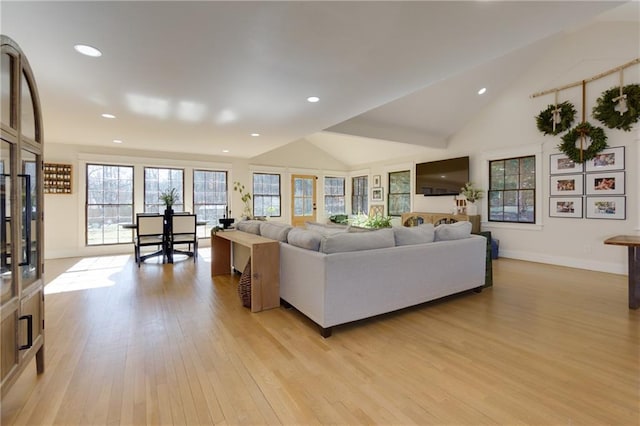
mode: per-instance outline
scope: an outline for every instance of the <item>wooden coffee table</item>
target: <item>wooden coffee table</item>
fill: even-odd
[[[624,235],[620,235],[604,240],[604,244],[613,245],[628,246],[628,279],[629,309],[638,309],[640,306],[640,236]]]

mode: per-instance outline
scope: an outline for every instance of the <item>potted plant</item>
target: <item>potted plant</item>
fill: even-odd
[[[173,205],[179,202],[179,198],[177,190],[175,188],[171,188],[170,190],[164,191],[160,194],[160,199],[165,205],[165,213],[173,213],[173,208],[172,210]]]
[[[247,190],[245,193],[245,186],[236,180],[234,183],[234,191],[238,191],[241,196],[241,199],[244,204],[243,214],[243,218],[249,219],[252,217],[251,194]]]
[[[482,198],[484,194],[484,190],[480,189],[474,187],[473,183],[467,182],[461,189],[461,195],[465,196],[467,203],[466,210],[468,215],[477,215],[477,206],[474,204],[477,200]]]
[[[388,216],[384,216],[378,215],[371,217],[363,214],[359,214],[351,218],[351,219],[347,222],[353,226],[372,229],[378,229],[390,227],[392,226],[391,222],[392,218]]]

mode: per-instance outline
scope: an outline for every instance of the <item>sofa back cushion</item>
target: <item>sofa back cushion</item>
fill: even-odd
[[[347,232],[339,233],[323,237],[320,247],[320,251],[327,254],[384,248],[395,246],[394,233],[391,228],[386,228],[369,232],[361,232],[351,233]]]
[[[315,251],[319,251],[320,246],[323,236],[319,233],[314,231],[301,228],[294,228],[289,231],[287,238],[287,242],[291,245],[306,249]]]
[[[456,223],[448,224],[442,224],[435,227],[435,241],[442,241],[462,239],[470,237],[471,233],[472,226],[471,222],[467,221],[461,221]]]
[[[397,246],[421,244],[434,242],[435,232],[434,225],[429,223],[418,226],[410,227],[398,226],[392,228],[394,232],[395,244]]]
[[[264,237],[283,242],[287,242],[287,236],[292,228],[292,226],[285,223],[271,222],[263,221],[260,225],[260,235]]]
[[[258,235],[260,235],[260,226],[263,221],[253,220],[246,220],[237,222],[235,228],[238,230]]]
[[[324,224],[316,222],[306,222],[305,226],[307,230],[311,230],[319,233],[323,235],[323,236],[327,236],[339,233],[344,233],[349,231],[350,227],[346,225],[332,224]]]

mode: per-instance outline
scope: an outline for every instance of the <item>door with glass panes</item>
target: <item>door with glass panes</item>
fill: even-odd
[[[44,372],[44,291],[43,268],[42,158],[43,146],[42,118],[37,90],[30,66],[19,46],[8,37],[1,35],[1,73],[0,194],[0,276],[0,313],[1,335],[0,382],[1,394],[5,395],[20,373],[35,355],[38,374]]]
[[[304,226],[305,222],[316,222],[316,177],[311,175],[292,175],[291,191],[292,197],[292,219],[291,221],[293,226]]]

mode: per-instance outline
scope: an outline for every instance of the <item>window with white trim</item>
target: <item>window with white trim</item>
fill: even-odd
[[[173,211],[184,211],[184,169],[144,167],[144,212],[149,213],[164,213],[165,205],[160,198],[162,193],[167,192],[173,188],[176,190],[178,202],[173,205]]]
[[[324,199],[325,213],[329,215],[346,214],[345,185],[345,178],[341,177],[324,177]]]
[[[260,216],[281,217],[281,199],[280,174],[253,173],[253,216]]]
[[[401,216],[402,214],[410,211],[411,199],[410,176],[410,170],[394,172],[389,173],[388,212],[389,216]]]
[[[498,222],[535,223],[535,217],[536,207],[535,203],[536,179],[536,166],[535,155],[521,157],[493,160],[489,162],[489,221]]]
[[[358,177],[352,177],[352,214],[368,214],[368,176],[360,176]]]
[[[130,166],[95,164],[87,164],[86,169],[86,245],[98,245],[128,243],[132,242],[132,230],[122,228],[121,224],[134,222],[133,214],[134,168]]]
[[[227,172],[223,171],[193,170],[193,202],[194,212],[197,216],[198,221],[206,221],[206,226],[198,226],[198,237],[204,237],[209,235],[212,228],[219,225],[219,219],[227,217],[228,211],[228,199]]]

